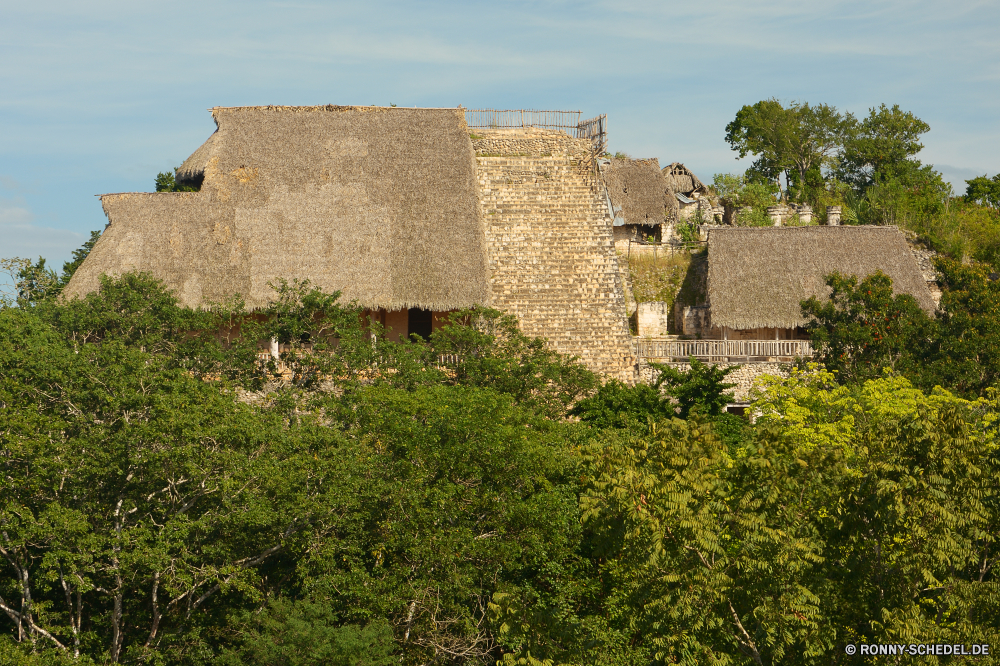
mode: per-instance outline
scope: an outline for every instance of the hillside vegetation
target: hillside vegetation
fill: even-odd
[[[758,208],[778,200],[810,204],[822,222],[828,205],[842,205],[844,224],[896,225],[917,232],[930,247],[959,260],[972,259],[1000,268],[1000,173],[991,178],[986,175],[969,180],[965,196],[958,198],[939,173],[916,158],[924,146],[919,140],[931,127],[912,113],[883,104],[870,109],[867,116],[861,119],[825,104],[792,103],[785,105],[774,98],[743,107],[726,129],[726,140],[741,157],[754,156],[752,166],[741,176],[718,175],[715,183],[725,185],[719,193],[732,200],[733,205],[743,205],[743,200],[756,202]]]
[[[0,663],[277,664],[826,664],[856,643],[999,643],[1000,615],[994,570],[1000,524],[999,406],[993,392],[964,399],[943,389],[923,390],[904,377],[881,374],[892,354],[854,359],[855,374],[807,369],[762,385],[756,425],[724,413],[727,371],[696,364],[689,373],[664,372],[655,386],[607,383],[521,334],[510,317],[486,310],[458,313],[428,341],[397,343],[368,338],[356,308],[303,283],[279,284],[265,321],[247,318],[237,301],[199,312],[185,309],[151,276],[133,274],[103,281],[100,292],[77,301],[59,302],[52,291],[0,309],[0,553]],[[259,357],[259,342],[273,337],[284,344],[281,365]]]

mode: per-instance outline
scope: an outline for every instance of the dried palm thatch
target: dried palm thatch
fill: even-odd
[[[149,271],[175,290],[184,305],[201,306],[239,293],[251,308],[264,306],[273,295],[267,283],[278,278],[304,278],[327,290],[342,290],[344,301],[357,300],[361,306],[391,310],[414,307],[442,311],[491,302],[484,222],[479,209],[474,156],[462,110],[324,106],[316,107],[268,107],[213,108],[218,130],[181,168],[186,177],[205,176],[200,193],[108,194],[101,199],[111,224],[64,291],[70,297],[97,290],[100,274],[116,274],[135,269]]]
[[[668,217],[673,218],[677,208],[677,201],[660,171],[657,159],[622,159],[614,158],[602,167],[602,174],[613,209],[626,225],[662,225]]]
[[[662,173],[668,184],[672,187],[673,191],[686,195],[690,195],[695,192],[703,192],[707,190],[704,184],[686,167],[680,163],[673,163],[663,168]]]
[[[214,150],[216,146],[216,138],[219,132],[215,132],[188,158],[184,162],[176,171],[176,177],[178,182],[183,183],[194,182],[203,178],[205,170],[209,162],[214,155]]]
[[[911,294],[925,311],[932,313],[935,307],[926,283],[902,234],[894,227],[837,227],[751,228],[713,229],[708,236],[708,290],[712,325],[740,330],[756,328],[791,328],[804,325],[806,320],[801,313],[800,302],[812,296],[827,297],[830,292],[824,277],[833,272],[862,278],[880,270],[893,280],[894,293]]]

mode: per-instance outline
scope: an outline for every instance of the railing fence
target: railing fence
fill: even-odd
[[[593,118],[581,121],[582,111],[529,110],[531,109],[504,110],[494,109],[466,109],[466,124],[471,128],[510,128],[531,127],[566,130],[573,137],[590,139],[595,155],[602,155],[607,148],[607,115],[602,114]]]
[[[673,340],[635,339],[636,355],[642,359],[666,359],[683,361],[693,356],[698,359],[725,360],[808,357],[814,354],[809,340]]]

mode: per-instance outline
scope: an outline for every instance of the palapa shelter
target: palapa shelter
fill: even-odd
[[[199,307],[240,293],[251,309],[265,305],[274,293],[267,283],[278,278],[306,278],[323,289],[342,291],[342,297],[379,313],[397,313],[392,320],[397,335],[410,329],[397,314],[413,310],[442,312],[491,302],[488,259],[468,133],[461,110],[331,107],[253,107],[212,109],[219,129],[177,171],[182,183],[203,180],[199,193],[137,193],[105,195],[100,197],[110,225],[66,289],[69,296],[97,289],[99,275],[137,269],[150,271],[176,292],[184,306]]]
[[[495,306],[517,314],[527,334],[546,336],[558,351],[577,356],[597,371],[628,379],[633,370],[622,290],[611,240],[610,219],[589,213],[604,208],[596,189],[576,207],[583,212],[567,222],[550,202],[528,195],[530,183],[560,183],[583,168],[590,144],[560,132],[549,143],[527,142],[516,150],[521,166],[499,163],[506,188],[526,201],[518,206],[534,226],[511,229],[494,204],[484,213],[482,159],[477,160],[463,110],[338,106],[266,107],[213,108],[217,131],[176,171],[180,183],[200,184],[199,192],[110,194],[100,197],[110,224],[65,289],[66,297],[80,296],[99,288],[99,276],[143,269],[164,281],[185,306],[202,307],[240,295],[251,309],[263,307],[275,295],[268,283],[280,279],[307,279],[324,290],[342,292],[342,302],[357,301],[372,318],[391,328],[393,338],[412,333],[428,335],[448,311],[478,305]],[[548,250],[528,261],[518,253],[548,244]],[[530,160],[537,160],[537,177],[522,179]],[[587,232],[564,233],[568,223]],[[538,143],[539,157],[525,156]]]
[[[651,238],[658,241],[671,235],[670,225],[676,217],[678,202],[660,170],[657,158],[644,159],[612,158],[599,161],[601,174],[605,185],[613,218],[614,234],[615,241],[636,240]]]
[[[812,226],[792,228],[731,228],[710,230],[708,244],[707,294],[711,329],[702,336],[720,339],[792,339],[803,337],[802,327],[807,323],[801,312],[800,302],[813,296],[828,297],[830,290],[824,278],[833,271],[862,278],[880,270],[892,279],[894,292],[912,295],[925,311],[933,313],[935,305],[924,278],[902,233],[895,227],[849,226]]]

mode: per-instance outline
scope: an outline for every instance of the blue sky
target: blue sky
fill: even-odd
[[[105,220],[96,193],[152,190],[156,173],[178,166],[214,130],[208,107],[260,104],[368,104],[413,106],[582,110],[586,117],[607,112],[611,150],[685,163],[707,181],[713,173],[742,170],[724,140],[724,128],[742,105],[768,98],[828,103],[863,116],[872,105],[897,103],[931,124],[920,159],[937,167],[961,194],[965,179],[1000,170],[1000,2],[711,0],[693,3],[628,1],[437,2],[368,0],[357,2],[185,2],[0,0],[0,256],[43,256],[58,266]]]

